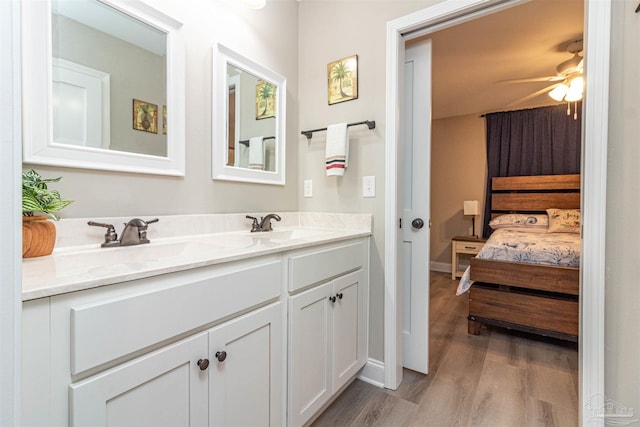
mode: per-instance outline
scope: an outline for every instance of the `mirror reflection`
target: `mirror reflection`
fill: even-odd
[[[212,120],[214,127],[212,134],[212,179],[276,185],[285,185],[286,177],[285,165],[286,161],[286,79],[252,60],[221,44],[215,44],[214,49],[214,61],[212,107]]]
[[[167,34],[114,8],[95,0],[70,1],[56,0],[52,2],[52,62],[53,142],[57,144],[167,157]]]
[[[227,166],[274,172],[276,168],[276,115],[277,86],[256,76],[251,73],[232,64],[227,63],[227,109],[228,113],[227,152]]]

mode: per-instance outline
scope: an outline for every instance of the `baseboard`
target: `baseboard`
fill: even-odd
[[[358,379],[378,387],[380,388],[384,388],[384,363],[374,359],[369,358],[367,362],[360,372]]]
[[[451,272],[451,264],[449,263],[437,262],[431,261],[430,264],[430,269],[433,271],[448,273],[450,274]]]

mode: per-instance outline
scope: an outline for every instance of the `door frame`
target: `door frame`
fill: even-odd
[[[581,268],[580,331],[579,359],[580,405],[579,415],[581,422],[591,421],[585,404],[590,396],[604,395],[604,301],[605,249],[606,187],[609,96],[609,63],[611,28],[611,3],[598,0],[585,0],[585,75],[599,78],[586,78],[586,85],[582,127],[583,137],[581,187],[583,222]],[[394,20],[387,23],[386,56],[386,95],[385,234],[385,269],[384,338],[384,387],[396,390],[402,380],[402,287],[398,285],[398,269],[399,251],[398,243],[399,197],[398,185],[402,184],[398,166],[401,132],[400,109],[403,84],[401,67],[404,63],[404,41],[524,3],[528,0],[446,0],[438,4]]]
[[[21,308],[21,212],[18,207],[21,203],[20,180],[22,166],[21,159],[21,140],[20,31],[20,2],[16,0],[0,1],[0,37],[2,48],[0,52],[0,91],[3,95],[0,99],[0,204],[3,208],[0,212],[0,269],[2,276],[0,283],[0,358],[0,397],[0,425],[20,425],[20,346],[21,326],[20,322]]]

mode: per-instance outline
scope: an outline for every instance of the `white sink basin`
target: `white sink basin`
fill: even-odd
[[[300,240],[313,239],[330,234],[331,230],[311,229],[295,229],[291,230],[275,230],[267,232],[258,232],[252,233],[252,237],[259,239],[262,243],[283,244]]]

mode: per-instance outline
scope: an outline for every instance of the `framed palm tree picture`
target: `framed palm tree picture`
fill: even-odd
[[[358,90],[357,55],[353,55],[328,64],[327,69],[328,91],[328,104],[330,105],[351,100],[358,98]]]
[[[256,120],[275,117],[276,107],[276,89],[274,85],[268,82],[261,80],[259,80],[256,86]]]

